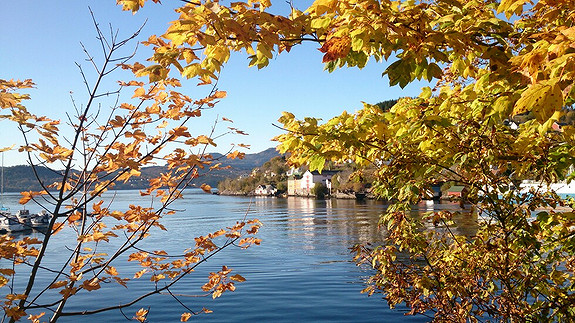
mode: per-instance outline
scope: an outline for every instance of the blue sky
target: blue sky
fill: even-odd
[[[248,136],[227,136],[220,138],[214,151],[226,152],[232,143],[244,143],[252,146],[246,153],[255,153],[276,145],[270,139],[282,132],[273,126],[283,111],[290,111],[300,118],[311,116],[327,120],[345,110],[352,112],[361,108],[363,102],[374,103],[403,96],[419,94],[420,85],[415,84],[403,89],[396,87],[390,88],[387,79],[380,76],[388,63],[371,62],[365,69],[347,68],[330,73],[323,71],[322,54],[317,49],[317,44],[307,44],[293,48],[291,52],[273,59],[266,69],[248,68],[248,61],[244,53],[235,54],[221,73],[218,88],[227,91],[228,95],[212,110],[206,112],[199,122],[191,126],[198,134],[206,132],[216,118],[226,117],[234,121],[233,126],[247,132]],[[172,9],[182,2],[174,0],[164,0],[162,6],[151,3],[135,15],[121,11],[115,0],[74,0],[28,1],[1,1],[0,9],[0,79],[32,79],[38,86],[29,92],[33,98],[25,104],[33,113],[61,120],[73,110],[70,92],[78,105],[82,104],[85,92],[81,77],[74,62],[80,63],[89,71],[80,42],[84,43],[89,49],[96,49],[97,42],[88,7],[91,7],[99,23],[106,28],[110,24],[123,35],[129,35],[147,19],[147,23],[138,39],[142,41],[152,34],[162,34],[170,22],[178,17]],[[0,121],[0,147],[22,144],[22,140],[15,128],[6,121]],[[25,163],[24,157],[14,152],[5,152],[5,166]],[[194,97],[194,93],[205,91],[194,86],[197,82],[187,82],[182,92]],[[142,61],[151,54],[147,48],[140,46],[138,57]],[[118,79],[112,75],[110,81]],[[285,1],[275,1],[284,5]]]

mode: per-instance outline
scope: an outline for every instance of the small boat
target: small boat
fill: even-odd
[[[18,221],[26,227],[30,228],[30,217],[31,219],[30,211],[26,209],[20,209],[22,210],[18,210],[15,215]]]
[[[0,231],[6,231],[11,232],[24,231],[26,228],[19,220],[16,216],[11,213],[9,208],[5,207],[3,203],[4,189],[4,169],[3,162],[4,164],[3,151],[2,154],[1,170],[0,181]]]
[[[30,224],[32,228],[43,228],[48,226],[52,217],[53,216],[44,210],[41,211],[41,212],[34,214],[29,218],[30,220]]]
[[[1,207],[0,210],[0,230],[4,231],[13,232],[23,231],[26,229],[25,225],[18,220],[18,218],[10,213],[9,209],[5,208],[6,207]]]

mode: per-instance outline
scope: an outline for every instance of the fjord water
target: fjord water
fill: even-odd
[[[370,274],[371,269],[355,266],[349,248],[358,243],[379,243],[384,237],[376,224],[386,205],[376,201],[334,200],[318,200],[303,198],[254,198],[208,195],[199,190],[187,190],[183,199],[171,206],[179,212],[162,220],[168,232],[155,232],[141,247],[148,250],[164,249],[168,252],[180,253],[188,246],[194,246],[193,238],[230,225],[245,218],[258,219],[264,224],[257,236],[262,239],[261,245],[244,250],[235,247],[229,248],[209,260],[171,291],[175,295],[203,294],[200,288],[210,271],[215,271],[225,264],[248,280],[237,284],[237,291],[224,293],[221,298],[179,296],[178,300],[193,310],[199,310],[204,307],[214,312],[191,319],[209,322],[390,322],[402,321],[417,322],[428,320],[423,317],[404,316],[405,309],[390,309],[378,294],[369,297],[359,292],[365,287],[364,281]],[[67,311],[78,311],[127,302],[154,284],[143,278],[130,283],[128,289],[103,283],[102,290],[75,296],[67,307]],[[178,322],[182,312],[189,312],[170,295],[155,295],[123,311],[130,319],[139,308],[149,309],[149,322]],[[67,248],[72,248],[74,244],[72,232],[63,232],[55,236],[47,264],[52,267],[65,260]],[[105,199],[112,202],[116,209],[125,209],[129,204],[150,203],[141,198],[137,191],[118,191],[106,195]],[[120,311],[114,310],[85,318],[93,322],[115,322],[125,320]],[[122,261],[115,263],[120,273],[139,270],[132,263]],[[17,194],[9,194],[4,198],[13,211],[17,210]],[[78,317],[62,318],[60,322],[78,322]],[[38,233],[24,233],[39,237]],[[28,207],[34,212],[33,206]]]

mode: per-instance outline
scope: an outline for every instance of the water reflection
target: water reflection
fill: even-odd
[[[449,230],[454,234],[469,237],[475,236],[478,228],[478,214],[469,209],[463,209],[456,203],[441,201],[423,201],[413,206],[411,213],[421,218],[433,212],[442,211],[450,211],[455,213],[449,226]],[[440,223],[436,225],[431,221],[422,221],[427,229],[440,231],[442,232],[446,230],[445,223]]]
[[[229,265],[247,279],[234,293],[230,293],[215,301],[208,299],[183,299],[185,303],[194,308],[208,307],[215,312],[201,319],[210,322],[248,321],[267,322],[321,321],[356,322],[426,321],[418,317],[403,317],[403,310],[390,310],[384,301],[375,296],[369,298],[362,293],[364,278],[370,274],[369,269],[355,266],[349,248],[358,243],[382,243],[385,232],[379,228],[378,222],[387,205],[378,201],[334,200],[319,200],[304,198],[251,198],[207,195],[197,191],[187,191],[185,197],[171,206],[182,211],[162,220],[168,231],[155,233],[141,247],[153,250],[161,248],[176,253],[193,243],[193,237],[230,225],[244,218],[258,218],[264,224],[258,235],[263,245],[243,251],[231,249],[212,259],[180,287],[180,293],[192,293],[200,286],[211,269]],[[117,303],[132,299],[136,293],[149,285],[150,281],[135,281],[128,290],[113,290],[106,294],[91,293],[71,303],[71,307],[79,310],[113,302]],[[150,322],[176,322],[183,310],[171,297],[156,297],[138,304],[135,308],[150,306]],[[54,241],[48,265],[55,268],[67,256],[62,251],[75,243],[75,236],[64,231]],[[147,203],[134,191],[121,191],[104,197],[114,201],[114,207],[121,210],[131,203]],[[461,214],[456,220],[455,231],[464,234],[473,234],[475,218]],[[450,204],[420,204],[413,209],[416,216],[435,209],[448,209],[456,206]],[[94,321],[117,321],[118,312],[100,314]],[[132,270],[129,264],[118,262],[118,271]]]

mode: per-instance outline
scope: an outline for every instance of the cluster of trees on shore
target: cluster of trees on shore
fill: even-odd
[[[218,183],[217,187],[220,194],[233,195],[251,195],[259,185],[274,185],[280,194],[287,191],[287,172],[289,169],[284,156],[276,156],[266,162],[260,167],[256,167],[249,173],[244,174],[236,178],[228,178]]]

